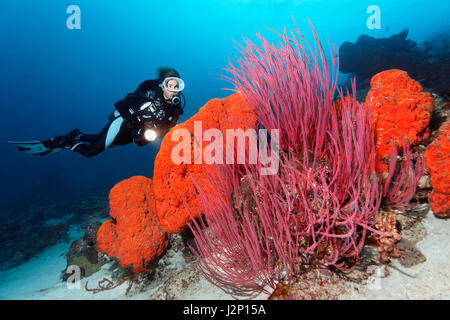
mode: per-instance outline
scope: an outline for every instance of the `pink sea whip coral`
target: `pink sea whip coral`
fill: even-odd
[[[195,246],[191,249],[201,262],[198,266],[206,278],[227,292],[239,295],[252,295],[275,288],[278,282],[291,283],[304,266],[313,264],[349,270],[355,266],[368,232],[389,235],[375,229],[383,191],[375,171],[376,153],[369,106],[359,104],[354,95],[342,96],[338,105],[333,103],[336,88],[338,64],[331,58],[331,71],[317,36],[313,28],[315,42],[313,48],[296,28],[291,34],[278,34],[281,40],[278,47],[268,43],[262,36],[258,35],[263,45],[259,47],[247,39],[245,48],[241,46],[241,58],[228,69],[233,77],[226,77],[242,95],[265,129],[280,129],[280,171],[273,175],[261,175],[261,164],[227,165],[214,165],[207,179],[195,182],[200,194],[203,218],[193,221],[190,226],[195,238]]]
[[[356,125],[350,124],[346,142],[336,140],[316,156],[312,155],[308,165],[296,152],[281,153],[281,165],[279,175],[261,175],[260,165],[226,166],[218,165],[212,168],[209,180],[196,183],[201,195],[204,218],[199,221],[194,220],[191,226],[196,240],[196,254],[203,262],[200,269],[208,279],[226,291],[235,294],[256,294],[269,288],[274,289],[279,281],[290,283],[304,264],[316,263],[346,269],[356,264],[356,258],[362,248],[368,230],[376,232],[374,226],[378,219],[377,210],[380,205],[381,195],[374,168],[374,145],[364,146],[371,135],[369,128],[361,132],[368,120],[363,108],[353,108],[353,116],[345,106],[344,117],[359,119]],[[347,146],[349,154],[345,157],[340,155]],[[337,163],[333,164],[330,157],[335,157]],[[332,116],[336,121],[334,126],[338,127],[337,118]]]
[[[291,148],[295,151],[320,149],[325,141],[326,132],[319,132],[315,126],[323,126],[328,122],[329,110],[336,90],[338,66],[333,58],[331,74],[328,63],[315,31],[314,34],[315,41],[313,49],[297,28],[296,32],[299,37],[298,40],[292,31],[292,37],[287,36],[285,30],[283,35],[276,33],[281,37],[279,49],[270,44],[258,33],[258,37],[263,44],[259,47],[248,39],[245,40],[247,47],[240,46],[239,52],[243,55],[237,62],[237,67],[231,64],[228,70],[234,78],[226,77],[243,95],[248,104],[255,109],[262,126],[268,130],[273,129],[279,129],[281,140],[280,144],[283,149]],[[337,54],[333,49],[332,58]]]
[[[415,156],[409,148],[409,144],[404,138],[403,145],[402,156],[400,156],[396,147],[392,147],[389,161],[389,165],[387,175],[383,182],[383,204],[389,209],[404,209],[410,207],[409,202],[415,193],[417,185],[423,173],[425,164],[422,156],[418,156],[414,160],[412,156]],[[397,161],[399,157],[401,161]]]

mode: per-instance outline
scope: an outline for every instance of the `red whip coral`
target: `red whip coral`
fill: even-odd
[[[408,207],[410,201],[414,195],[418,184],[424,170],[424,160],[422,156],[418,156],[413,162],[413,154],[409,148],[409,144],[407,141],[403,141],[402,156],[400,157],[396,147],[392,146],[389,161],[389,166],[387,174],[383,182],[383,202],[386,208],[391,209],[404,209]]]
[[[231,65],[229,69],[233,77],[228,77],[255,113],[265,129],[280,129],[280,170],[276,175],[260,175],[259,165],[213,165],[214,174],[205,182],[196,183],[201,195],[201,207],[204,217],[190,225],[195,236],[196,248],[192,250],[202,262],[198,267],[209,280],[224,290],[233,294],[252,295],[266,290],[267,286],[274,289],[279,282],[290,282],[303,264],[312,263],[347,269],[354,267],[368,232],[388,235],[375,229],[382,192],[375,170],[375,156],[374,131],[370,124],[369,108],[358,103],[354,95],[342,100],[337,113],[332,100],[336,91],[337,66],[332,58],[332,71],[314,31],[315,43],[312,48],[298,30],[292,31],[292,37],[282,33],[279,47],[269,44],[261,35],[262,46],[257,46],[247,39],[245,48],[241,47],[242,58],[237,61],[238,67]]]
[[[439,130],[439,134],[437,138],[427,149],[425,155],[426,165],[430,174],[431,186],[433,187],[433,191],[429,196],[429,202],[434,214],[440,217],[450,217],[450,122],[449,120],[443,124]]]
[[[249,110],[240,94],[236,93],[224,99],[212,99],[198,111],[198,113],[185,122],[178,125],[171,129],[164,139],[155,160],[153,181],[155,194],[157,212],[162,228],[169,233],[178,233],[186,227],[190,218],[185,206],[184,201],[188,204],[194,217],[200,216],[201,212],[199,208],[199,197],[198,192],[193,184],[191,179],[201,179],[205,174],[205,169],[207,165],[203,163],[199,164],[204,151],[208,144],[204,142],[200,149],[202,154],[197,154],[194,149],[194,144],[199,142],[194,140],[194,121],[201,121],[202,130],[216,128],[225,133],[226,129],[240,128],[244,131],[251,128],[257,128],[256,115]],[[174,148],[180,141],[171,141],[172,134],[178,129],[186,129],[190,133],[191,155],[191,164],[182,163],[176,164],[171,159]]]
[[[168,238],[166,233],[161,229],[158,218],[156,214],[152,180],[141,176],[135,176],[120,182],[112,188],[109,195],[110,203],[110,214],[112,219],[105,221],[98,231],[97,236],[97,246],[100,251],[104,252],[113,258],[118,258],[122,267],[131,269],[134,274],[138,273],[149,268],[150,264],[161,255],[168,244]]]
[[[370,103],[371,109],[371,119],[375,129],[377,156],[377,162],[376,167],[378,172],[383,172],[387,170],[387,166],[382,162],[390,156],[391,151],[392,141],[398,146],[402,146],[405,138],[413,146],[428,137],[428,126],[434,106],[434,100],[430,93],[422,91],[422,86],[416,81],[410,78],[406,72],[393,69],[376,74],[371,80],[371,88],[366,99],[366,103]]]

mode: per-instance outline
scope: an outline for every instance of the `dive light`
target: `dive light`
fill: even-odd
[[[140,146],[146,145],[148,142],[152,142],[158,139],[159,134],[158,133],[158,129],[155,124],[151,121],[149,121],[136,131],[135,131],[133,135],[133,139],[134,143]]]
[[[157,138],[157,134],[155,130],[151,129],[145,129],[144,134],[143,134],[145,139],[150,142],[156,140]]]

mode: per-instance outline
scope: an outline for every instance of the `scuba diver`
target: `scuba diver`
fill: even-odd
[[[161,67],[157,69],[158,79],[143,81],[135,91],[129,94],[123,99],[114,104],[116,111],[110,115],[108,124],[97,134],[84,134],[76,128],[64,136],[59,136],[43,141],[20,142],[8,141],[22,151],[34,155],[46,155],[69,149],[89,158],[96,155],[110,147],[125,145],[133,142],[139,146],[144,146],[150,142],[163,137],[172,127],[176,125],[180,115],[182,115],[185,103],[185,98],[181,91],[184,89],[184,82],[176,70],[169,67]]]

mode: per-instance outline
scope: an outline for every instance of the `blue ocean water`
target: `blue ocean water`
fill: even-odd
[[[151,175],[153,160],[158,148],[150,146],[140,148],[132,145],[109,150],[89,160],[69,152],[47,157],[32,157],[22,154],[7,144],[7,140],[39,140],[66,133],[75,127],[87,133],[96,133],[105,125],[114,103],[136,88],[141,81],[155,77],[155,68],[162,65],[174,66],[186,81],[187,106],[180,122],[190,117],[209,99],[229,95],[222,88],[230,85],[219,78],[228,62],[236,54],[233,39],[241,43],[243,35],[257,41],[255,32],[260,32],[266,37],[275,39],[275,35],[264,27],[279,31],[294,27],[292,16],[309,37],[308,17],[324,43],[328,40],[338,45],[345,41],[355,41],[362,32],[375,37],[387,37],[409,27],[409,37],[420,42],[433,32],[449,30],[448,14],[450,4],[443,0],[416,0],[412,1],[372,0],[347,1],[319,0],[256,0],[164,1],[80,0],[76,1],[28,0],[2,0],[0,4],[0,68],[1,72],[0,93],[2,115],[1,138],[1,201],[3,205],[26,196],[63,191],[69,196],[83,189],[100,188],[135,174]],[[71,5],[77,5],[81,11],[81,29],[69,30],[65,24],[69,16],[65,10]],[[381,12],[381,29],[367,29],[367,7],[377,5]]]
[[[116,0],[1,0],[0,5],[0,93],[2,124],[0,128],[1,215],[6,215],[10,208],[26,208],[27,202],[56,198],[75,199],[86,192],[109,189],[119,181],[134,175],[152,176],[154,158],[158,150],[158,144],[141,147],[132,144],[107,150],[99,155],[88,159],[69,151],[45,157],[30,157],[7,144],[7,140],[43,140],[78,128],[86,133],[97,133],[106,125],[108,115],[115,110],[113,104],[135,89],[143,80],[155,78],[157,66],[171,66],[179,71],[186,84],[185,94],[187,101],[186,109],[179,122],[185,121],[210,99],[225,97],[231,93],[222,89],[231,86],[219,77],[228,63],[237,53],[234,40],[243,44],[242,36],[257,42],[256,32],[260,32],[265,38],[275,40],[276,36],[268,28],[279,32],[294,27],[293,17],[306,37],[311,39],[310,20],[323,43],[330,42],[339,45],[346,41],[354,42],[362,33],[374,37],[389,37],[408,27],[410,39],[420,42],[437,33],[449,34],[450,26],[448,18],[450,3],[445,0],[352,0],[212,0],[208,1]],[[66,11],[71,4],[80,7],[81,29],[68,29],[66,22],[70,15]],[[367,22],[371,15],[367,10],[371,5],[380,8],[380,28],[370,29]]]

